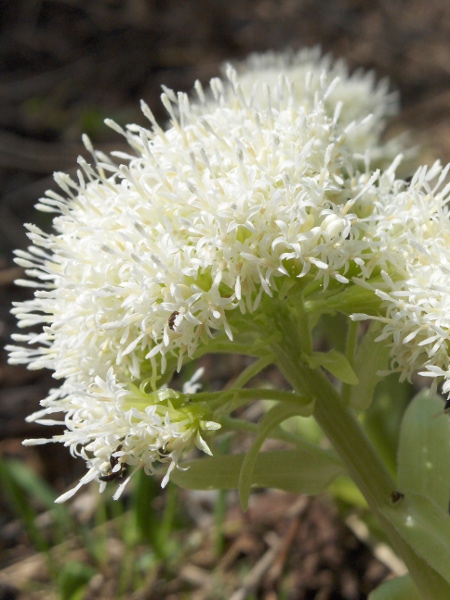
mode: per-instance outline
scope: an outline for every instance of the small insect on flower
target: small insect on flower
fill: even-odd
[[[111,470],[107,472],[103,475],[99,476],[99,480],[106,482],[114,481],[115,479],[123,477],[124,472],[126,468],[124,464],[121,464],[119,469],[115,472],[114,469],[119,463],[120,459],[112,454],[110,457]],[[122,445],[119,445],[115,452],[119,452],[122,448]]]
[[[168,320],[168,324],[169,328],[173,331],[175,328],[175,322],[176,318],[179,314],[179,312],[178,311],[174,311],[170,316]]]

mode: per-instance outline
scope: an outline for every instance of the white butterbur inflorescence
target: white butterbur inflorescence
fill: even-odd
[[[331,115],[338,111],[340,125],[346,129],[346,143],[351,145],[353,151],[364,157],[368,148],[372,164],[386,166],[402,149],[399,139],[381,142],[381,138],[389,118],[397,114],[399,109],[398,94],[389,90],[389,84],[387,80],[376,81],[375,73],[358,70],[352,73],[344,60],[334,60],[329,56],[323,56],[319,47],[311,49],[302,49],[296,52],[253,54],[237,66],[240,86],[245,93],[251,95],[252,101],[261,107],[267,104],[268,95],[263,90],[273,90],[277,93],[279,81],[282,77],[291,85],[293,101],[305,106],[317,93],[322,97],[326,112]],[[322,92],[327,85],[326,94]],[[353,128],[354,123],[359,125]]]
[[[349,75],[345,65],[321,58],[314,50],[293,55],[267,55],[228,69],[226,78],[212,80],[209,92],[197,84],[197,100],[166,90],[162,98],[172,121],[165,130],[158,125],[147,106],[142,107],[153,128],[130,125],[124,130],[112,123],[127,139],[133,154],[113,153],[111,158],[93,150],[85,138],[93,163],[81,160],[77,182],[60,173],[55,177],[65,195],[48,192],[37,208],[56,213],[51,234],[28,224],[31,247],[17,253],[17,263],[24,267],[29,278],[22,284],[36,287],[35,297],[14,307],[20,327],[39,324],[43,331],[15,335],[16,346],[9,347],[11,362],[52,370],[63,386],[52,391],[32,420],[52,424],[49,414],[64,410],[66,432],[55,438],[87,461],[88,471],[80,485],[97,478],[101,486],[127,465],[153,473],[155,464],[170,463],[164,481],[193,446],[210,452],[202,434],[220,427],[204,403],[189,403],[185,396],[196,391],[197,384],[183,395],[157,383],[173,362],[178,369],[218,332],[233,340],[233,314],[255,314],[263,298],[276,296],[287,282],[319,282],[322,292],[360,286],[378,300],[378,313],[361,311],[354,318],[376,318],[384,322],[382,337],[390,339],[394,366],[407,376],[424,366],[429,375],[445,375],[449,369],[447,353],[449,323],[445,317],[448,244],[447,190],[432,189],[429,180],[438,170],[419,171],[410,184],[395,179],[395,163],[382,175],[375,168],[389,165],[400,148],[400,141],[385,143],[380,139],[386,119],[397,110],[395,97],[366,74]]]
[[[381,314],[375,317],[384,325],[378,341],[387,340],[391,347],[392,369],[399,372],[402,379],[410,377],[415,371],[420,370],[422,375],[436,378],[445,376],[443,391],[447,394],[450,390],[449,350],[450,346],[450,293],[448,285],[450,270],[450,223],[449,214],[450,186],[448,182],[449,165],[443,169],[438,162],[430,168],[420,167],[409,182],[395,181],[393,173],[388,171],[381,179],[379,196],[375,203],[374,214],[378,215],[374,223],[375,235],[384,240],[385,252],[391,257],[390,262],[380,272],[380,280],[369,283],[375,293],[382,301]],[[353,315],[353,319],[366,319],[367,315]]]
[[[221,428],[218,423],[208,420],[210,411],[203,403],[190,405],[188,396],[195,393],[200,385],[195,382],[202,373],[201,369],[184,385],[181,393],[166,387],[148,393],[144,391],[145,383],[140,387],[118,384],[111,368],[104,380],[97,376],[89,386],[71,383],[68,378],[62,386],[42,402],[43,410],[33,415],[29,420],[44,424],[60,424],[60,422],[48,420],[48,415],[62,410],[66,411],[65,423],[68,430],[50,439],[25,440],[26,445],[46,444],[50,441],[59,442],[70,447],[73,455],[86,459],[88,471],[77,486],[59,498],[60,503],[72,496],[81,486],[95,479],[99,480],[102,491],[108,482],[126,476],[126,465],[131,466],[131,472],[121,484],[116,494],[117,498],[131,476],[138,469],[143,469],[148,475],[155,472],[155,465],[168,463],[168,468],[162,482],[163,487],[167,482],[170,474],[186,451],[195,446],[207,454],[212,454],[201,434]]]

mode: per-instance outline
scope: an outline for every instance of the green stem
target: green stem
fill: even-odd
[[[396,483],[384,465],[356,419],[343,403],[338,393],[329,380],[319,370],[313,371],[306,366],[300,364],[297,357],[294,361],[280,349],[278,354],[279,358],[279,368],[297,393],[315,398],[314,416],[320,426],[344,461],[352,478],[358,486],[371,507],[382,505],[390,501],[390,494],[396,490]]]
[[[351,366],[354,367],[354,361],[356,350],[358,337],[359,327],[359,323],[354,321],[350,321],[348,325],[346,344],[346,356]],[[352,386],[348,384],[343,384],[342,396],[347,406],[349,401]]]
[[[230,389],[218,392],[199,392],[195,394],[187,396],[192,404],[199,403],[207,403],[210,408],[215,409],[219,409],[226,402],[232,401],[232,411],[250,402],[258,400],[273,400],[277,401],[308,404],[306,400],[295,393],[272,389],[258,388],[238,389],[230,388]]]
[[[352,412],[346,407],[338,392],[321,370],[312,370],[301,361],[299,350],[301,346],[297,336],[301,334],[287,311],[279,310],[276,316],[277,325],[283,333],[283,341],[273,346],[278,366],[297,394],[315,399],[314,416],[346,467],[349,474],[364,496],[370,508],[377,518],[396,551],[403,559],[424,600],[435,600],[448,597],[448,584],[423,560],[419,557],[381,513],[381,508],[392,505],[391,494],[397,490],[397,485]]]
[[[240,389],[242,388],[265,368],[273,363],[273,357],[264,357],[257,360],[242,371],[233,383],[232,382],[231,389]]]
[[[243,419],[239,419],[225,416],[221,418],[222,432],[225,433],[229,431],[238,432],[246,432],[256,434],[259,430],[259,424],[255,423],[251,423]],[[318,447],[301,439],[298,435],[290,433],[280,428],[278,428],[270,432],[269,439],[277,439],[294,445],[300,448],[313,448],[314,450]],[[325,452],[331,452],[329,451],[324,451]]]

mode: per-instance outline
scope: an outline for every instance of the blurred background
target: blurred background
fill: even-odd
[[[379,77],[388,77],[401,96],[402,112],[391,126],[391,134],[410,130],[411,144],[419,146],[418,163],[450,162],[450,4],[443,0],[107,0],[0,0],[0,335],[2,349],[16,326],[9,312],[12,301],[26,298],[26,292],[12,284],[22,273],[12,262],[12,250],[28,245],[22,223],[30,221],[49,228],[44,216],[32,208],[46,189],[53,187],[53,171],[76,172],[76,156],[85,153],[79,138],[85,131],[100,150],[118,149],[124,142],[102,122],[108,116],[123,125],[131,121],[147,125],[138,108],[143,97],[162,123],[166,118],[159,100],[162,85],[189,92],[197,78],[204,83],[217,74],[223,61],[240,59],[252,52],[319,45],[336,57],[344,57],[352,68],[374,69]],[[0,350],[0,600],[50,598],[149,598],[241,599],[262,598],[360,600],[389,573],[402,572],[394,557],[379,556],[378,545],[348,519],[344,525],[345,506],[326,497],[312,500],[271,492],[255,494],[249,512],[243,516],[232,494],[190,494],[169,489],[163,493],[156,482],[139,481],[123,502],[113,503],[89,490],[69,506],[53,510],[53,499],[78,478],[85,465],[72,460],[64,447],[22,448],[21,439],[50,435],[24,422],[53,383],[50,376],[7,365],[4,350]],[[205,358],[209,385],[218,389],[243,366],[239,359],[218,363]],[[267,374],[277,385],[277,373]]]

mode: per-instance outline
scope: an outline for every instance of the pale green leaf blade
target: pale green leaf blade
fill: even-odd
[[[415,397],[406,410],[401,426],[398,453],[398,484],[401,491],[411,490],[417,494],[430,497],[442,510],[447,512],[449,503],[450,491],[450,422],[448,416],[442,413],[443,403],[441,398],[425,393],[421,393]]]
[[[252,483],[253,473],[258,455],[262,445],[272,430],[284,421],[294,416],[309,416],[312,414],[314,402],[305,400],[304,404],[297,403],[292,405],[290,404],[276,404],[266,413],[260,423],[254,440],[251,447],[247,453],[241,469],[238,488],[240,500],[243,510],[247,509],[250,492]]]
[[[376,337],[379,335],[380,331],[376,324],[372,324],[364,336],[358,348],[353,367],[359,382],[351,388],[350,395],[350,404],[355,410],[360,411],[366,410],[370,405],[373,398],[375,388],[381,377],[376,373],[388,369],[389,355],[389,348],[384,344],[375,342]]]
[[[395,578],[384,582],[375,590],[369,594],[368,600],[423,600],[411,578],[408,574],[404,576]]]
[[[268,452],[262,452],[258,454],[252,477],[252,488],[275,488],[298,494],[314,495],[324,491],[337,476],[346,474],[339,460],[333,452],[324,450],[309,444],[305,444],[294,450]],[[183,470],[175,469],[171,476],[171,480],[182,488],[199,490],[222,489],[238,489],[239,477],[245,454],[224,455],[220,455],[188,461],[181,465]]]
[[[419,556],[446,581],[450,584],[450,517],[447,511],[443,510],[427,497],[408,491],[402,500],[391,506],[387,505],[381,508],[381,513],[394,526],[397,531],[414,551]],[[450,586],[449,584],[447,597],[450,598]]]
[[[336,378],[344,383],[352,385],[358,384],[359,380],[346,356],[340,352],[332,350],[326,353],[320,352],[314,352],[304,357],[310,367],[314,369],[321,367],[330,372]]]

